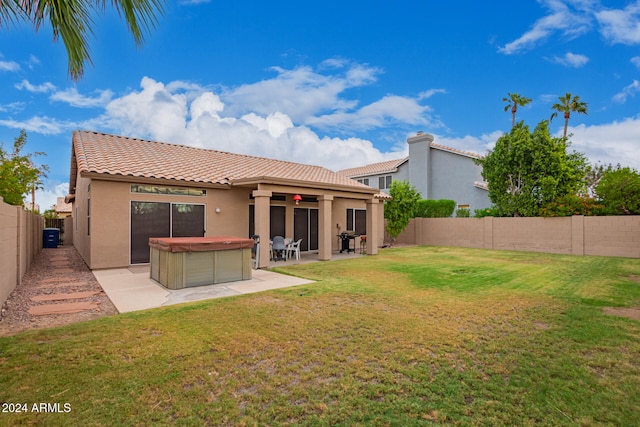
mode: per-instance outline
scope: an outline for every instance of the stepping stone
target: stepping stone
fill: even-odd
[[[64,282],[68,281],[68,279],[67,278],[59,277],[50,277],[52,278],[48,278],[40,280],[40,282],[45,283]]]
[[[80,299],[89,297],[100,293],[100,291],[91,291],[87,292],[80,292],[60,294],[42,295],[31,297],[31,300],[36,302],[49,301],[63,300],[72,299]]]
[[[68,282],[68,279],[64,278],[60,278],[62,279],[56,282],[58,283],[44,283],[39,285],[38,287],[41,288],[48,288],[69,287],[80,287],[89,285],[89,282],[84,281],[72,282]]]
[[[53,304],[34,306],[30,307],[28,311],[31,315],[40,316],[40,315],[61,314],[69,314],[84,311],[98,309],[97,303],[91,302],[77,302],[73,303]]]
[[[69,268],[55,268],[54,266],[53,273],[72,273],[76,270]]]

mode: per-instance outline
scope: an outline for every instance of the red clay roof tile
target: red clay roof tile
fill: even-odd
[[[375,193],[373,189],[347,177],[322,167],[302,164],[266,158],[172,144],[88,131],[73,131],[73,146],[78,172],[141,178],[163,179],[191,183],[199,183],[233,185],[234,181],[245,181],[267,179],[287,180],[331,186],[350,187],[353,192]],[[70,178],[75,182],[75,175]]]

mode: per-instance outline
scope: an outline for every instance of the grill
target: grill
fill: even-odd
[[[343,253],[345,250],[347,253],[351,252],[355,252],[355,238],[357,237],[354,231],[344,231],[338,236],[341,240],[341,248],[340,253]]]

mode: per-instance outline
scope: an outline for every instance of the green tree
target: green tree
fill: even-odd
[[[57,219],[58,217],[58,213],[53,209],[48,209],[43,213],[43,217],[46,219]]]
[[[595,194],[595,189],[606,172],[614,170],[614,166],[610,163],[604,165],[600,163],[597,163],[590,167],[587,173],[586,180],[588,194],[593,197]],[[620,163],[617,166],[618,170],[620,167]]]
[[[414,217],[431,218],[446,217],[450,217],[453,213],[456,207],[456,204],[454,200],[444,199],[437,200],[429,199],[421,199],[416,203],[416,207],[413,213]]]
[[[5,151],[2,144],[0,144],[0,195],[6,203],[19,206],[23,206],[23,197],[30,192],[41,187],[42,183],[41,179],[46,176],[48,169],[47,165],[36,166],[32,159],[35,156],[42,155],[45,153],[37,152],[30,154],[22,155],[21,152],[27,141],[27,135],[25,130],[21,130],[19,136],[15,138],[12,152]]]
[[[509,133],[499,138],[494,148],[484,158],[477,161],[483,168],[482,175],[489,185],[489,196],[499,216],[537,216],[541,207],[567,194],[579,194],[584,188],[584,180],[588,166],[587,160],[581,153],[575,152],[567,153],[568,144],[564,138],[555,138],[550,136],[548,121],[541,121],[532,133],[521,120]]]
[[[103,0],[84,1],[80,0],[1,0],[0,5],[0,26],[5,26],[10,23],[26,22],[32,25],[37,32],[47,22],[52,26],[54,42],[61,38],[67,50],[69,75],[76,81],[83,76],[85,62],[91,63],[88,44],[88,38],[92,32],[92,13],[105,11],[108,2]],[[135,42],[138,46],[143,43],[145,33],[154,28],[157,22],[156,14],[162,14],[164,0],[112,0],[110,3],[125,20]]]
[[[385,203],[384,212],[384,217],[387,221],[386,230],[391,237],[393,242],[406,227],[413,216],[415,210],[421,194],[405,180],[401,181],[393,181],[388,192],[393,199]]]
[[[605,171],[595,190],[597,196],[605,207],[606,213],[610,215],[636,215],[640,214],[640,175],[637,170],[628,167],[622,168],[619,167]]]
[[[550,121],[558,115],[558,113],[563,113],[564,119],[564,130],[563,135],[566,139],[567,135],[568,123],[571,116],[571,112],[581,113],[587,115],[588,105],[586,102],[581,102],[579,96],[574,96],[572,97],[570,93],[566,93],[565,96],[559,97],[560,103],[553,104],[551,108],[556,111],[551,115]]]
[[[515,118],[518,106],[524,106],[528,104],[532,101],[531,98],[523,97],[516,93],[508,93],[508,97],[503,98],[503,102],[507,102],[507,105],[503,108],[506,113],[510,108],[512,115],[512,129],[515,125]]]
[[[591,216],[603,214],[604,207],[593,198],[585,194],[578,195],[574,194],[567,194],[567,195],[560,197],[554,201],[547,204],[540,209],[540,216],[547,217],[561,217],[577,215]]]

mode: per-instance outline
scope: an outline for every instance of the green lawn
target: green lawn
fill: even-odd
[[[126,314],[61,328],[25,333],[0,340],[0,402],[27,404],[28,413],[0,413],[0,425],[249,425],[459,425],[499,426],[530,425],[635,426],[640,418],[640,321],[604,314],[603,307],[640,307],[640,260],[432,247],[413,247],[382,250],[378,256],[285,267],[278,271],[313,279],[318,283],[299,287]],[[34,412],[33,403],[59,403],[60,413]]]

